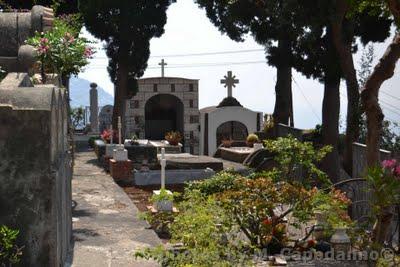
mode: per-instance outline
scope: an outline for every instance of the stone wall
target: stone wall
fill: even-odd
[[[352,177],[355,178],[360,178],[364,177],[366,170],[367,163],[366,160],[366,145],[358,143],[353,143],[353,172]],[[389,159],[391,156],[391,152],[386,150],[380,150],[381,155],[380,153],[381,160]]]
[[[184,151],[193,154],[199,154],[199,89],[198,80],[179,78],[163,77],[157,78],[148,78],[140,79],[138,82],[139,89],[136,95],[131,99],[126,101],[126,108],[125,112],[126,116],[125,120],[126,132],[125,137],[129,138],[134,134],[141,138],[145,138],[146,136],[145,130],[146,118],[146,105],[151,98],[158,95],[172,95],[179,99],[182,103],[184,108],[183,115],[183,123],[184,147]]]
[[[24,246],[21,266],[63,266],[67,252],[70,248],[72,230],[71,201],[71,180],[72,174],[71,157],[67,140],[67,118],[66,99],[64,91],[53,86],[34,87],[26,74],[10,73],[0,84],[0,188],[0,223],[19,230],[18,245]]]

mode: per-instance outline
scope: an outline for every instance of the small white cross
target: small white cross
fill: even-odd
[[[232,97],[232,88],[237,86],[235,85],[239,83],[239,79],[234,79],[237,77],[233,75],[232,76],[232,71],[228,71],[228,75],[223,77],[226,78],[221,80],[221,84],[225,84],[225,86],[223,86],[228,88],[228,97]]]
[[[157,64],[161,66],[161,74],[162,76],[160,77],[164,77],[164,70],[166,65],[169,65],[166,63],[165,62],[163,58],[161,61],[161,63]]]

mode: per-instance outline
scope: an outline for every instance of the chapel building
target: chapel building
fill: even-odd
[[[194,154],[199,154],[199,138],[200,132],[199,113],[199,81],[194,79],[179,78],[171,77],[156,77],[154,78],[143,78],[138,81],[138,92],[134,97],[127,101],[125,106],[126,122],[125,120],[127,138],[129,138],[134,135],[141,139],[156,140],[163,140],[166,133],[172,131],[176,131],[182,134],[183,138],[182,144],[184,152]]]

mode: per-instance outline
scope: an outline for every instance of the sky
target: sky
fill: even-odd
[[[167,64],[165,71],[165,77],[181,77],[199,80],[199,108],[216,105],[227,95],[227,89],[219,82],[229,70],[241,81],[233,90],[233,94],[243,106],[253,110],[271,114],[274,108],[275,96],[274,90],[276,78],[276,70],[266,64],[265,55],[262,47],[255,42],[249,35],[244,42],[236,42],[219,32],[206,16],[205,11],[201,9],[191,0],[178,0],[177,3],[171,5],[167,13],[168,17],[164,35],[151,41],[149,66],[145,73],[144,77],[156,77],[161,76],[161,69],[158,65],[163,57]],[[309,79],[294,71],[293,78],[294,123],[297,128],[312,128],[321,123],[321,116],[323,93],[323,85],[315,80]],[[100,41],[93,45],[97,48],[97,52],[84,71],[78,77],[94,82],[113,95],[113,85],[110,81],[106,68],[108,61]],[[380,99],[386,118],[392,121],[400,122],[400,71],[398,66],[394,77],[390,80],[385,82],[381,88]],[[341,82],[341,121],[345,122],[347,101],[344,81]],[[375,64],[383,54],[391,38],[384,43],[375,45]],[[361,56],[361,51],[355,55],[355,63],[358,67]],[[82,35],[96,41],[89,33],[83,30]],[[208,53],[215,53],[211,55],[203,55]]]

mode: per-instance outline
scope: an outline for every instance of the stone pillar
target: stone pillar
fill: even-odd
[[[97,84],[95,83],[91,83],[90,86],[91,87],[90,92],[90,119],[91,131],[93,134],[97,134],[99,133],[99,129],[98,110],[98,99]]]

